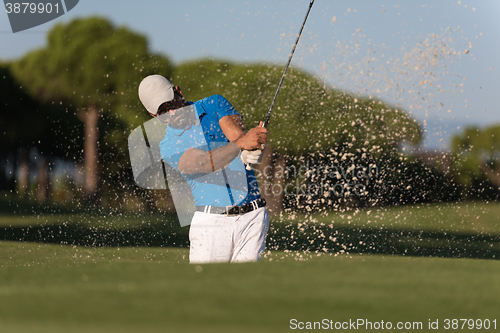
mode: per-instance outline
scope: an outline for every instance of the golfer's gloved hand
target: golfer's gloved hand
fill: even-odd
[[[248,165],[253,164],[258,164],[261,162],[262,156],[262,151],[260,150],[243,150],[240,155],[240,159],[242,160],[244,164]]]

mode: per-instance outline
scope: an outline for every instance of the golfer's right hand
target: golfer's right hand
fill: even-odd
[[[267,129],[263,127],[262,121],[257,127],[251,129],[243,136],[234,142],[243,150],[253,150],[257,149],[262,150],[262,146],[266,144],[267,140]]]

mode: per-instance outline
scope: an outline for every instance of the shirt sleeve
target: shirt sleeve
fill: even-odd
[[[221,95],[213,95],[208,98],[205,105],[209,108],[209,110],[212,114],[216,116],[217,120],[219,120],[224,117],[230,115],[234,115],[239,114],[237,111],[226,98]]]
[[[178,172],[178,164],[180,159],[187,149],[191,148],[179,137],[169,136],[167,135],[160,143],[160,151],[162,159],[171,166]]]

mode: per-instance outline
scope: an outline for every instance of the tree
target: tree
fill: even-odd
[[[83,137],[84,144],[85,194],[88,201],[96,201],[97,195],[99,174],[118,172],[123,165],[118,163],[113,165],[117,158],[122,161],[126,145],[126,131],[140,124],[141,118],[137,116],[140,105],[137,96],[137,88],[140,81],[146,75],[159,72],[167,76],[171,73],[171,65],[166,57],[149,53],[147,38],[122,27],[115,27],[105,19],[97,17],[84,19],[77,19],[66,24],[58,24],[49,32],[47,45],[41,49],[31,52],[12,65],[14,75],[27,89],[31,95],[45,102],[65,105],[71,109],[84,125],[84,132],[74,134]]]
[[[15,191],[16,187],[14,176],[16,173],[9,178],[9,183],[6,174],[6,165],[10,164],[16,172],[17,166],[20,166],[21,179],[26,180],[21,182],[19,190],[25,191],[28,185],[25,183],[29,178],[29,166],[28,151],[35,138],[41,134],[44,130],[43,119],[37,111],[41,106],[27,95],[17,82],[13,79],[8,64],[2,64],[0,67],[0,89],[2,93],[0,96],[0,104],[2,107],[2,120],[0,123],[0,154],[2,162],[0,166],[0,188]]]
[[[498,161],[500,154],[500,125],[493,125],[482,129],[475,127],[466,127],[463,132],[454,136],[451,141],[451,145],[453,156],[453,170],[455,179],[464,187],[463,196],[469,198],[479,198],[490,199],[497,198],[500,193],[500,164]]]
[[[269,126],[270,136],[259,171],[269,188],[283,188],[284,182],[283,171],[289,163],[301,164],[305,157],[312,154],[329,154],[328,158],[333,162],[336,158],[331,152],[340,151],[347,156],[359,152],[365,152],[374,156],[381,156],[384,151],[395,150],[404,140],[416,144],[422,141],[422,133],[416,120],[400,108],[390,106],[379,100],[356,96],[343,91],[333,89],[310,74],[300,70],[290,68],[277,100]],[[202,60],[184,63],[177,67],[172,80],[181,87],[187,99],[196,100],[214,94],[223,94],[244,116],[244,123],[247,128],[255,127],[260,120],[264,119],[282,73],[282,68],[275,66],[262,64],[235,64],[223,61]],[[277,212],[282,208],[283,191],[276,195],[265,195],[266,189],[261,187],[272,212]]]
[[[38,184],[39,200],[43,201],[47,199],[50,182],[48,178],[50,166],[56,157],[63,157],[61,146],[67,147],[70,142],[73,149],[66,149],[65,158],[73,158],[81,148],[81,142],[74,140],[75,136],[73,134],[79,130],[78,123],[73,120],[64,108],[59,105],[54,105],[42,103],[28,94],[25,88],[12,76],[11,64],[5,63],[0,66],[0,89],[3,93],[0,97],[0,104],[2,108],[0,127],[0,158],[2,162],[0,166],[0,188],[12,191],[19,190],[24,193],[29,188],[30,170],[30,152],[37,151],[41,156],[36,162]],[[5,177],[6,164],[12,165],[13,171],[10,177]],[[19,182],[16,186],[14,175],[20,174]]]

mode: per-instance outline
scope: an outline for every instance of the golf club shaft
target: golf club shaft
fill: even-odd
[[[302,25],[296,40],[294,44],[289,58],[287,63],[285,67],[281,78],[277,89],[264,122],[263,127],[266,128],[269,122],[272,111],[273,108],[285,76],[293,55],[304,27],[310,11],[312,6],[315,0],[311,0],[310,4]]]

